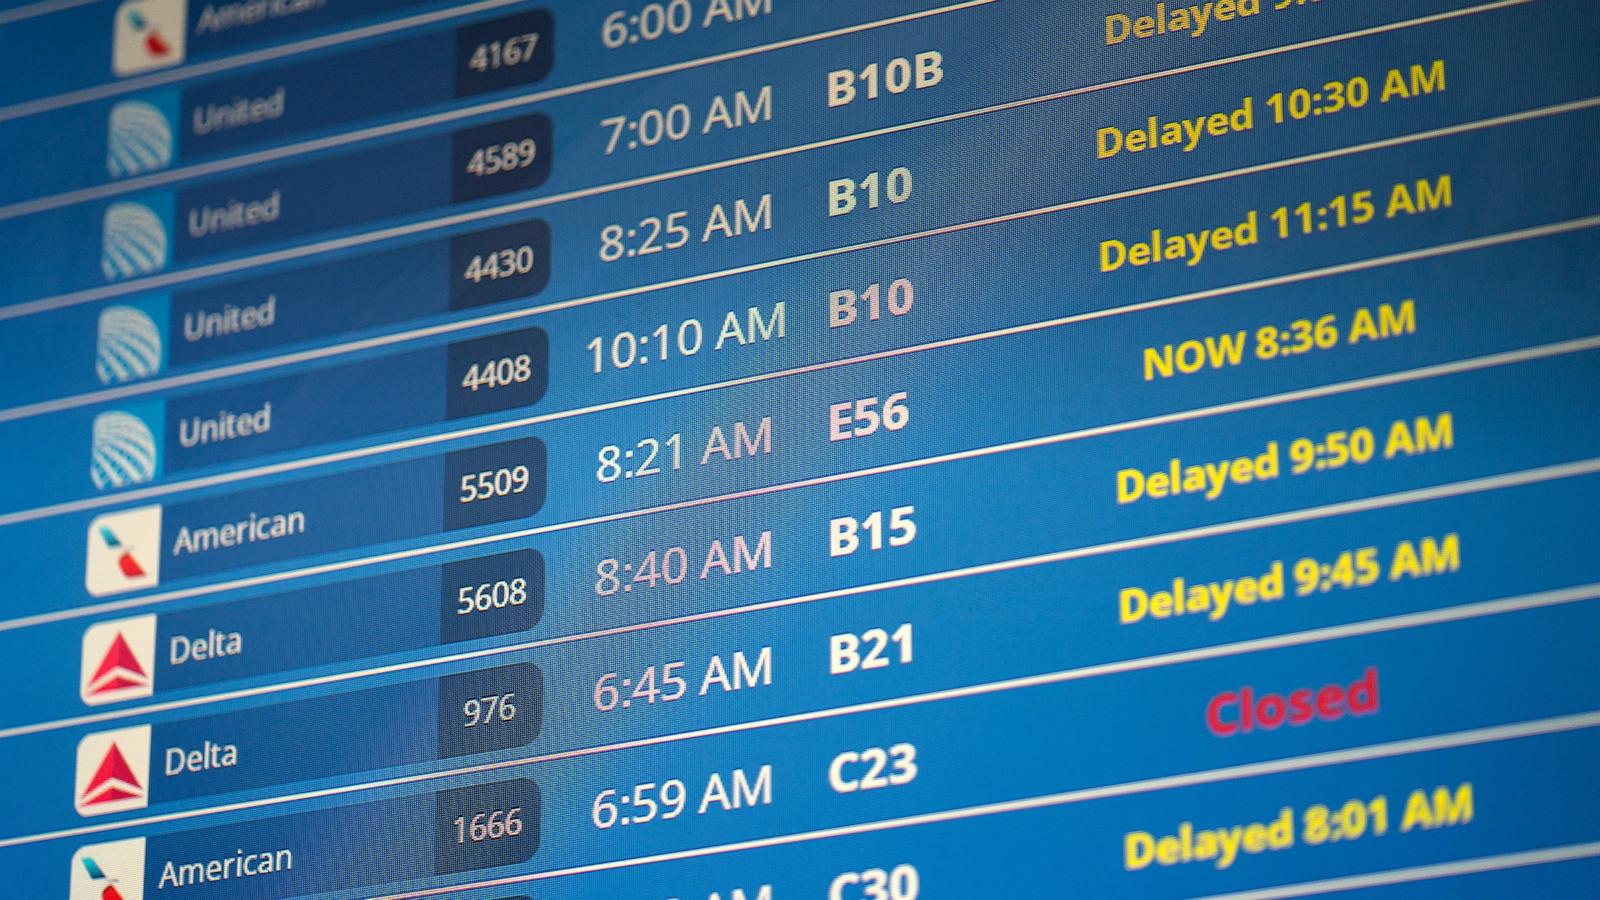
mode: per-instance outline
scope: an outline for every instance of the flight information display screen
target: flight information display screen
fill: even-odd
[[[1569,0],[3,0],[0,35],[0,896],[22,900],[934,900],[938,898],[1595,896],[1600,887],[1600,541],[1600,4]]]

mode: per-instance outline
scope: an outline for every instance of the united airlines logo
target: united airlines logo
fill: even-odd
[[[186,0],[126,0],[117,10],[114,28],[112,68],[116,75],[123,76],[179,64],[184,60],[187,28]]]
[[[106,308],[99,317],[96,351],[96,373],[102,383],[113,384],[150,377],[162,369],[164,354],[164,343],[161,329],[150,315],[135,306],[117,305]]]
[[[90,595],[98,597],[156,586],[159,582],[159,573],[162,509],[159,504],[97,516],[89,525],[87,539],[85,585]]]
[[[152,103],[144,100],[126,100],[116,104],[111,111],[108,124],[107,169],[112,178],[121,178],[166,168],[172,162],[174,146],[173,129],[167,114]]]
[[[87,817],[144,808],[148,805],[148,791],[151,750],[151,726],[144,725],[87,735],[79,742],[76,770],[75,806],[79,815]]]
[[[121,202],[106,207],[106,219],[101,234],[101,271],[112,281],[158,272],[166,268],[166,224],[153,210],[142,203]]]
[[[134,202],[119,202],[111,205],[104,215],[101,263],[103,273],[108,280],[114,281],[161,271],[167,265],[169,239],[167,226],[160,216],[148,206]]]
[[[100,490],[121,488],[150,481],[159,472],[159,454],[158,439],[144,419],[132,413],[123,411],[109,411],[97,415],[93,423],[90,475],[95,487]]]
[[[150,614],[131,618],[95,624],[86,629],[82,641],[80,695],[86,705],[99,705],[148,697],[153,695],[157,630],[157,615]]]
[[[69,900],[144,900],[143,886],[146,852],[146,841],[143,837],[83,847],[72,857]]]

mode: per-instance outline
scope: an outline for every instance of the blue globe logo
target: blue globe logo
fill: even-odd
[[[128,100],[116,104],[110,114],[108,129],[107,168],[112,177],[121,178],[165,168],[171,163],[173,154],[173,130],[166,116],[156,106],[141,100]]]
[[[96,488],[100,490],[119,488],[147,482],[156,476],[158,455],[156,439],[147,425],[138,417],[122,411],[110,411],[97,415],[93,423],[91,477]]]
[[[167,263],[168,241],[167,229],[160,217],[146,205],[130,202],[117,202],[108,207],[104,217],[101,266],[106,278],[113,281],[160,271]]]
[[[163,350],[161,333],[156,324],[145,312],[131,306],[117,305],[106,308],[99,317],[95,372],[103,384],[111,384],[146,378],[158,373],[162,366]]]

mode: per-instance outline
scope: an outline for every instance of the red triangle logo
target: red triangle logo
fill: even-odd
[[[117,745],[113,742],[104,758],[86,787],[80,805],[87,807],[104,803],[141,797],[145,794],[143,788]]]
[[[89,695],[96,695],[134,686],[144,686],[149,684],[149,677],[122,635],[119,631],[106,654],[90,680]]]

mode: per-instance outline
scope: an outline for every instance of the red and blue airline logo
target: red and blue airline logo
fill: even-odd
[[[159,574],[162,508],[156,505],[100,515],[90,523],[87,536],[85,586],[92,596],[103,596],[157,586]]]
[[[146,53],[153,58],[160,58],[168,56],[174,52],[171,43],[163,36],[159,27],[137,8],[132,8],[125,11],[130,27],[144,37],[142,43]]]
[[[145,838],[134,838],[83,847],[74,855],[70,877],[70,900],[144,900]]]
[[[118,890],[114,881],[105,872],[93,857],[85,856],[80,860],[88,877],[95,883],[104,885],[100,900],[126,900]]]
[[[125,548],[114,532],[108,527],[102,526],[99,530],[100,537],[107,548],[116,554],[118,568],[126,578],[141,578],[147,575],[146,571],[141,567],[131,551]]]
[[[187,29],[186,0],[125,0],[117,10],[113,38],[112,70],[120,77],[179,64],[184,60]]]

